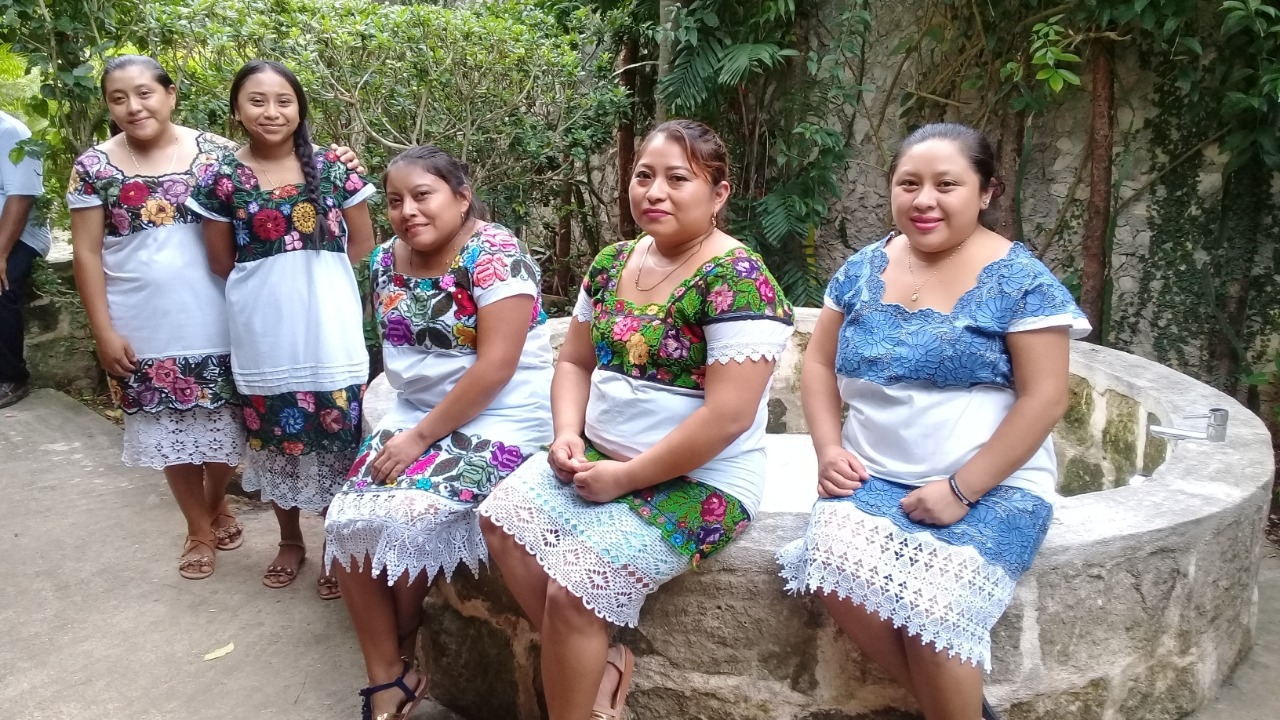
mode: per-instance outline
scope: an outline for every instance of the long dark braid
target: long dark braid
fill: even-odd
[[[305,91],[295,75],[282,63],[271,60],[254,59],[248,62],[238,71],[231,85],[230,98],[231,109],[234,114],[239,93],[248,77],[264,72],[272,72],[283,78],[290,86],[298,100],[299,124],[293,135],[294,153],[300,164],[305,183],[307,199],[314,204],[317,215],[316,231],[322,240],[327,233],[326,210],[322,202],[320,188],[320,176],[309,126],[309,105]]]

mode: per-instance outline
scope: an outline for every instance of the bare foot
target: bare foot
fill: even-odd
[[[276,556],[268,567],[263,577],[263,583],[268,587],[275,589],[286,587],[296,579],[298,571],[306,553],[305,547],[301,542],[283,541],[279,544],[279,550]]]

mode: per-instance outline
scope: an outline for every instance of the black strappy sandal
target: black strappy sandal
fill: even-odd
[[[984,696],[982,706],[982,720],[1000,720],[999,717]]]
[[[407,720],[427,694],[428,682],[425,676],[421,676],[421,685],[416,692],[404,682],[404,678],[411,669],[410,663],[405,662],[404,668],[400,676],[390,682],[361,689],[358,694],[363,698],[362,707],[362,720]],[[406,697],[405,704],[396,711],[383,713],[374,718],[372,714],[372,706],[371,699],[372,695],[391,689],[399,689]]]

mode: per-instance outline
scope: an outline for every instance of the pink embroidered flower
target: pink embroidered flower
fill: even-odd
[[[352,192],[357,191],[364,187],[365,184],[361,178],[355,173],[350,173],[347,178],[344,185],[345,190]]]
[[[740,534],[748,525],[749,521],[744,519],[737,524],[734,529],[734,535],[736,536]]]
[[[303,443],[296,441],[286,441],[282,443],[282,450],[286,455],[295,456],[299,456],[302,454],[304,447]]]
[[[470,489],[462,489],[459,493],[459,499],[464,502],[470,502],[474,497],[474,492]]]
[[[257,412],[253,410],[253,408],[247,406],[243,408],[243,415],[246,426],[250,431],[255,431],[259,430],[261,426],[261,422]]]
[[[118,235],[125,235],[129,233],[131,228],[131,221],[127,211],[121,208],[113,208],[111,211],[111,221]]]
[[[487,248],[500,253],[509,253],[518,252],[519,248],[516,240],[511,236],[505,233],[494,232],[486,235],[486,244]]]
[[[298,392],[296,395],[296,401],[298,406],[309,412],[314,412],[316,408],[315,394],[311,392]]]
[[[719,493],[713,492],[705,498],[701,505],[701,516],[704,521],[710,523],[714,523],[723,521],[727,508],[727,503],[723,495]]]
[[[472,274],[477,286],[483,290],[509,278],[509,271],[506,259],[499,255],[484,254],[478,259]]]
[[[296,230],[286,235],[284,239],[285,247],[286,251],[301,250],[303,246],[303,243],[300,235]]]
[[[451,291],[456,285],[454,277],[450,274],[446,274],[441,277],[439,281],[441,288],[447,291]]]
[[[618,341],[625,341],[640,328],[640,320],[632,316],[623,316],[618,319],[613,328],[613,338]]]
[[[766,304],[773,304],[776,299],[776,293],[773,285],[765,275],[760,275],[755,279],[755,284],[762,299]]]
[[[221,200],[228,203],[232,198],[234,194],[234,185],[231,179],[225,176],[217,176],[215,183],[215,195]]]
[[[130,180],[122,185],[119,194],[119,202],[123,205],[133,207],[140,207],[145,203],[149,195],[149,190],[146,184],[139,180]]]
[[[732,289],[725,285],[720,285],[711,291],[709,298],[714,308],[718,312],[724,312],[733,306],[734,296]]]
[[[414,477],[426,474],[436,462],[440,455],[439,451],[434,451],[423,457],[405,470],[404,475]]]
[[[175,381],[181,375],[174,358],[166,358],[156,363],[147,369],[147,374],[157,386],[170,391]]]
[[[174,379],[169,391],[177,402],[183,405],[189,405],[194,403],[198,397],[199,393],[199,387],[193,378],[183,376],[179,376]]]
[[[95,179],[104,179],[108,178],[112,176],[112,171],[106,167],[102,167],[93,172]]]
[[[357,458],[347,476],[350,479],[355,478],[367,463],[371,455],[371,452],[366,451]]]
[[[333,408],[325,408],[320,411],[319,416],[319,420],[323,428],[330,433],[336,433],[343,429],[347,414],[340,410]]]
[[[336,236],[340,234],[342,229],[342,211],[334,207],[327,212],[326,219],[331,236]]]
[[[705,366],[694,368],[691,372],[691,375],[697,386],[701,388],[705,386]]]

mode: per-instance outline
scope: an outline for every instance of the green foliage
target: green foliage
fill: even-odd
[[[696,0],[675,8],[671,29],[675,58],[671,71],[660,80],[658,92],[673,114],[704,120],[717,129],[730,149],[734,191],[730,204],[731,232],[763,255],[791,300],[797,304],[819,304],[825,280],[816,260],[816,237],[841,189],[840,182],[849,163],[853,119],[864,93],[861,65],[871,15],[860,1],[837,13],[819,14],[821,3],[772,0],[733,2],[725,0]],[[813,43],[807,29],[822,39]]]

